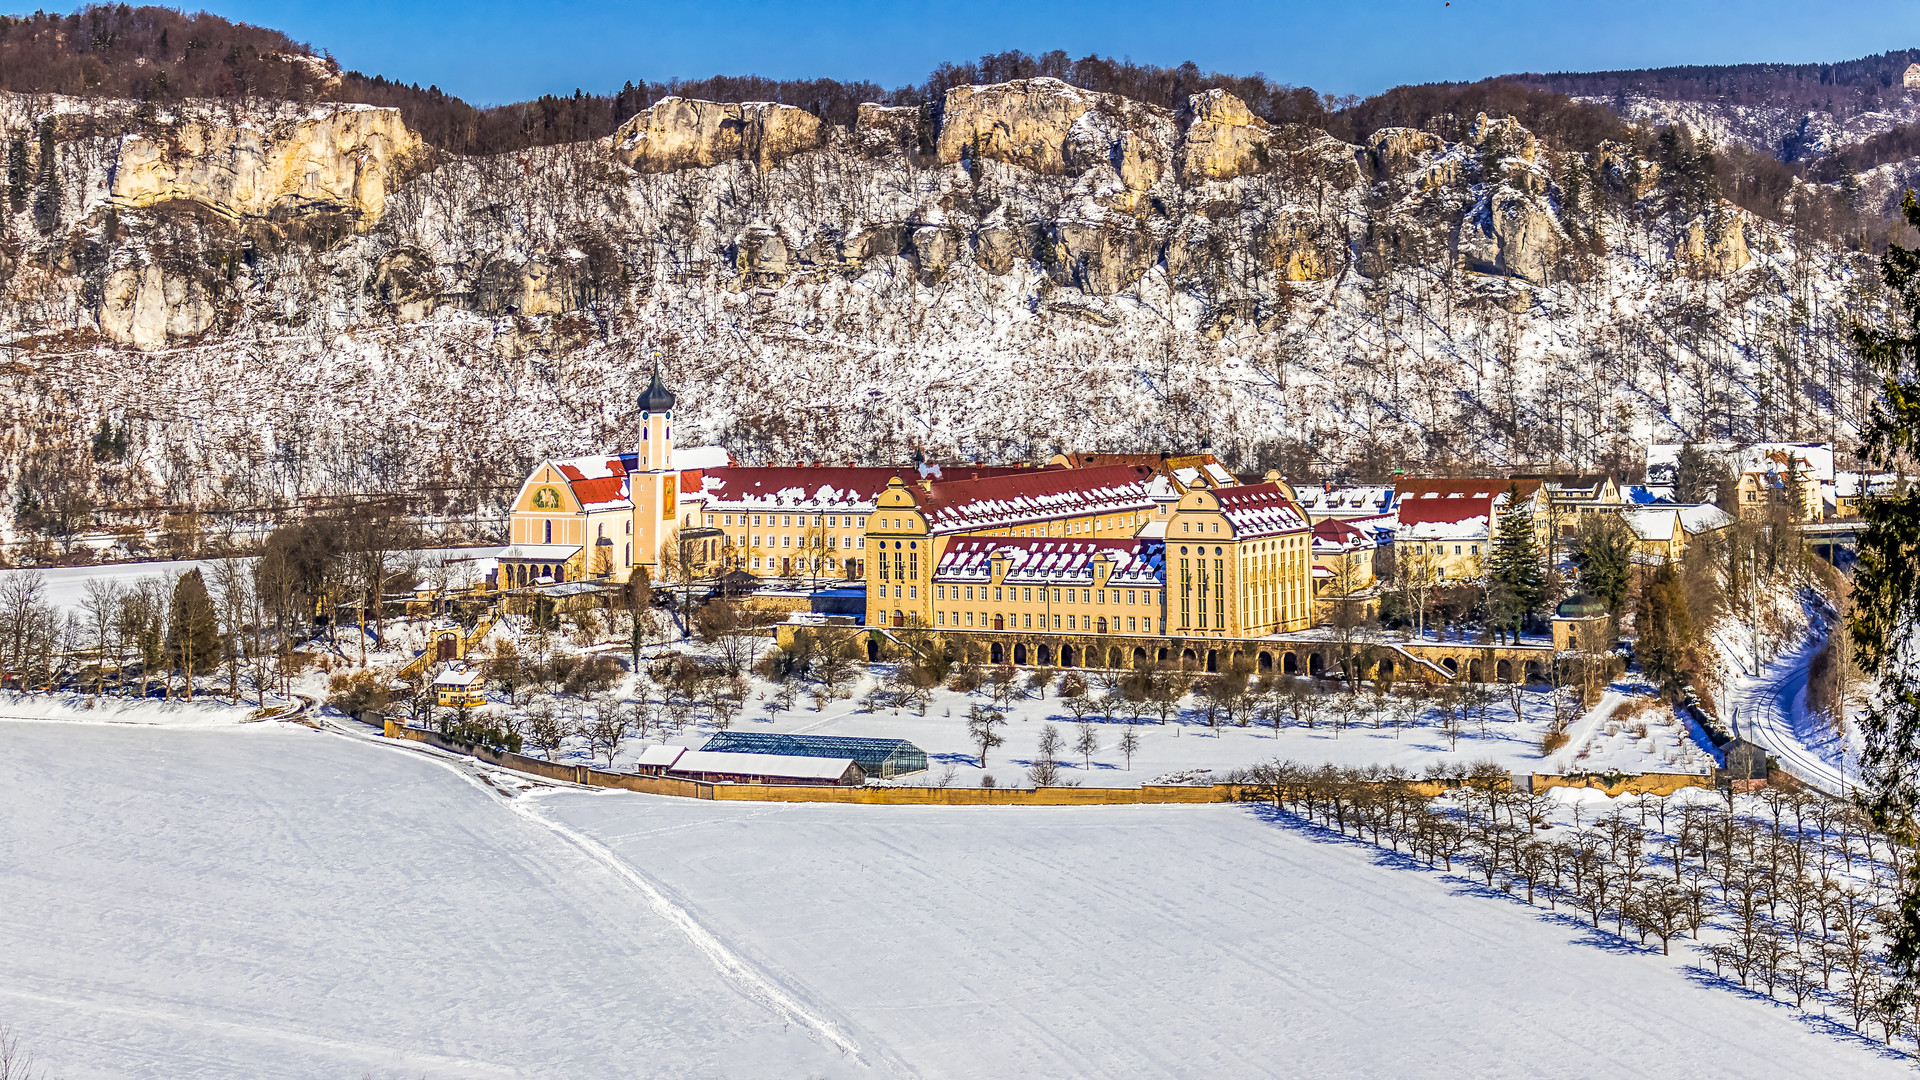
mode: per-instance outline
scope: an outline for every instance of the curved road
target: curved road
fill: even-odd
[[[1824,631],[1784,665],[1772,669],[1743,689],[1739,718],[1739,735],[1768,749],[1784,769],[1805,784],[1833,797],[1849,795],[1852,785],[1843,777],[1841,770],[1808,747],[1798,735],[1798,724],[1803,715],[1811,661],[1825,641]]]

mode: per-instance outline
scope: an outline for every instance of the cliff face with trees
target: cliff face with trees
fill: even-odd
[[[594,137],[474,155],[455,151],[415,90],[395,109],[326,100],[357,77],[322,66],[299,100],[0,94],[9,182],[0,259],[0,335],[7,343],[0,443],[15,546],[190,511],[211,513],[206,529],[277,518],[314,501],[399,492],[419,516],[488,524],[532,460],[629,442],[632,400],[656,350],[683,403],[683,441],[722,440],[748,461],[1028,457],[1066,446],[1118,450],[1209,444],[1247,469],[1277,466],[1295,477],[1518,466],[1631,470],[1647,439],[1843,437],[1855,427],[1867,387],[1841,343],[1840,319],[1879,310],[1873,267],[1827,240],[1828,189],[1803,184],[1762,199],[1686,131],[1633,130],[1599,109],[1508,84],[1406,89],[1364,102],[1332,102],[1266,82],[1159,69],[1013,54],[935,73],[929,84],[850,103],[842,83],[810,107],[659,97]],[[1133,87],[1140,98],[1088,89],[1044,72]]]

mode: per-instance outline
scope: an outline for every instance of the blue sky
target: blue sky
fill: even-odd
[[[1166,65],[1191,59],[1205,68],[1239,73],[1260,71],[1277,80],[1333,93],[1373,93],[1393,85],[1534,70],[1586,70],[1696,63],[1831,61],[1920,45],[1920,3],[1915,0],[1608,0],[1581,4],[1544,0],[1374,0],[1276,0],[1265,4],[1115,0],[1102,3],[983,0],[907,3],[872,0],[746,0],[731,4],[472,0],[398,4],[364,0],[215,0],[206,7],[228,17],[274,27],[335,55],[344,66],[448,90],[477,103],[496,103],[573,90],[611,91],[625,81],[731,74],[868,78],[890,87],[920,81],[934,64],[1004,50],[1092,52]]]

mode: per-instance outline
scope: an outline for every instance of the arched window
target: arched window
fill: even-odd
[[[552,544],[552,520],[547,520],[543,522],[543,543],[548,544]]]

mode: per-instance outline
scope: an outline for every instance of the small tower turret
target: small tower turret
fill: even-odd
[[[636,468],[628,476],[629,492],[633,504],[634,564],[657,565],[662,545],[670,541],[676,532],[678,509],[678,474],[673,461],[673,412],[677,397],[662,383],[656,354],[650,384],[638,399],[641,436],[637,450]]]

